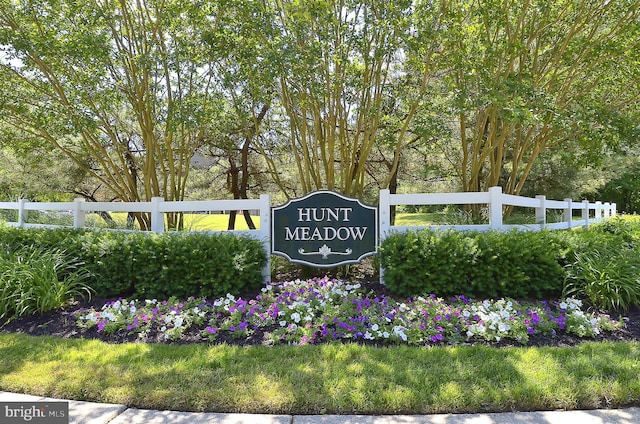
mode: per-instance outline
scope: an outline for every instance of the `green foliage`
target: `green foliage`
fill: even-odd
[[[554,232],[537,232],[515,231],[510,233],[499,232],[477,233],[474,237],[478,245],[478,253],[475,266],[469,269],[471,289],[475,296],[482,294],[486,297],[540,298],[557,297],[560,293],[564,272],[561,265],[565,248]]]
[[[262,281],[261,273],[266,261],[266,256],[262,244],[254,239],[224,234],[219,235],[195,234],[160,235],[148,234],[136,244],[138,249],[134,258],[133,276],[135,294],[141,298],[154,298],[163,299],[173,296],[181,298],[196,296],[211,298],[222,296],[228,293],[243,293],[258,288]]]
[[[621,174],[615,178],[607,182],[596,190],[594,194],[587,195],[588,198],[598,200],[603,199],[616,204],[618,210],[623,213],[633,214],[640,213],[640,164],[634,164],[632,168]]]
[[[412,296],[434,293],[440,296],[464,295],[477,298],[498,297],[528,298],[555,297],[560,295],[564,276],[563,264],[566,246],[562,237],[553,232],[490,232],[486,233],[446,231],[425,229],[417,232],[397,233],[383,241],[381,263],[384,269],[384,281],[391,291],[402,296]]]
[[[6,246],[0,246],[0,319],[16,317],[38,313],[43,313],[61,307],[80,296],[91,296],[91,289],[85,284],[89,275],[77,260],[60,250],[47,250],[40,247],[20,247],[14,250]]]
[[[381,246],[381,264],[384,269],[384,279],[387,286],[392,292],[404,296],[434,293],[441,295],[468,294],[468,269],[475,264],[477,253],[477,242],[463,233],[452,231],[438,231],[424,230],[417,232],[410,232],[402,234],[396,233],[385,239]]]
[[[589,301],[592,306],[609,310],[614,309],[625,310],[640,303],[640,221],[636,219],[627,219],[615,218],[604,223],[595,225],[584,231],[577,233],[570,252],[572,262],[568,264],[564,288],[564,294],[580,297]]]
[[[578,231],[507,232],[490,232],[486,233],[425,230],[401,234],[397,233],[384,240],[381,247],[382,254],[380,260],[384,270],[385,283],[392,292],[406,297],[434,293],[440,296],[464,295],[477,298],[554,298],[560,296],[574,296],[588,301],[592,306],[608,310],[625,309],[640,304],[640,220],[616,218]]]
[[[580,252],[575,253],[575,261],[569,268],[566,279],[564,293],[566,295],[586,298],[593,306],[609,310],[626,310],[631,306],[640,304],[640,255],[631,248],[622,248],[602,245],[599,249]]]
[[[213,298],[230,292],[239,294],[256,289],[262,282],[262,269],[266,263],[266,255],[261,242],[248,237],[241,237],[224,234],[214,235],[200,233],[182,234],[169,234],[135,233],[62,229],[25,229],[0,227],[0,242],[15,248],[33,245],[39,246],[44,250],[55,250],[60,246],[64,246],[68,255],[84,263],[84,267],[91,275],[88,283],[95,291],[97,296],[103,297],[136,295],[142,298],[158,298],[200,296]]]

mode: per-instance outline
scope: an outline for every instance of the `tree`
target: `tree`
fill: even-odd
[[[208,127],[213,124],[220,107],[215,76],[202,52],[201,31],[204,23],[215,22],[222,10],[209,2],[165,1],[120,2],[113,0],[99,0],[79,3],[66,1],[52,2],[1,0],[0,5],[0,43],[4,50],[0,60],[1,89],[3,101],[0,105],[0,119],[54,146],[91,174],[123,201],[147,201],[156,196],[162,196],[167,200],[183,200],[191,156],[202,143]],[[151,227],[148,214],[138,214],[136,218],[143,229]],[[169,216],[169,226],[174,229],[181,225],[180,216]],[[86,167],[85,154],[97,162],[96,169]]]
[[[277,77],[275,89],[281,108],[277,113],[286,118],[288,143],[303,193],[318,189],[334,190],[350,195],[362,197],[369,178],[366,168],[378,148],[391,152],[387,175],[381,182],[382,186],[388,187],[396,174],[401,151],[411,139],[410,128],[412,120],[423,101],[433,69],[431,59],[436,51],[439,14],[439,2],[425,2],[417,11],[411,1],[389,2],[367,1],[274,1],[262,12],[271,16],[272,25],[258,30],[267,48],[265,57]],[[400,81],[408,79],[404,67],[403,52],[410,43],[416,44],[419,33],[424,55],[414,65],[412,77],[418,81],[402,92],[405,108],[400,115],[393,109]],[[381,136],[382,129],[392,125],[396,128],[393,142],[385,145]]]
[[[450,37],[446,39],[447,66],[450,70],[443,81],[449,92],[454,93],[454,108],[456,112],[460,155],[459,168],[462,187],[466,191],[485,191],[489,186],[502,185],[505,193],[519,194],[535,162],[544,151],[577,143],[583,149],[591,149],[595,154],[605,145],[629,136],[637,123],[631,116],[631,110],[639,96],[637,57],[640,18],[638,1],[604,2],[579,1],[496,0],[480,2],[457,1],[450,9]]]

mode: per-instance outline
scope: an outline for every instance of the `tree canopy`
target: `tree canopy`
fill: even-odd
[[[110,0],[70,1],[0,0],[0,126],[28,135],[22,139],[4,138],[0,144],[48,145],[60,151],[114,195],[126,201],[148,200],[155,195],[178,201],[185,198],[193,155],[207,152],[226,159],[229,195],[247,197],[251,178],[267,172],[278,189],[287,196],[327,188],[358,197],[373,198],[378,188],[396,188],[409,171],[414,182],[438,170],[457,177],[461,188],[471,192],[502,184],[505,193],[521,193],[532,169],[543,153],[561,150],[597,160],[607,150],[632,142],[639,132],[640,0],[597,2],[585,0],[426,0],[386,2],[375,0],[267,0],[259,3],[236,0],[147,0],[132,2]],[[148,227],[148,216],[137,216],[142,228]],[[178,216],[170,226],[180,226]]]

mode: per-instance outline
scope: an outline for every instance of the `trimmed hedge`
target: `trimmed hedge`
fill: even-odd
[[[554,231],[529,232],[521,231],[502,232],[494,231],[485,233],[426,229],[414,232],[396,233],[385,239],[381,246],[381,264],[384,269],[384,279],[387,286],[393,293],[403,296],[424,295],[434,293],[440,296],[454,296],[462,294],[474,298],[496,298],[500,297],[523,298],[540,298],[559,297],[562,293],[565,276],[566,255],[569,250],[568,232]]]
[[[92,274],[89,284],[98,297],[135,296],[142,299],[199,296],[214,298],[225,295],[230,292],[239,294],[256,290],[262,283],[262,270],[268,258],[261,242],[252,238],[225,234],[180,233],[176,234],[131,233],[97,230],[13,228],[0,226],[0,243],[16,248],[30,246],[54,250],[62,249],[70,256],[84,263],[87,271]]]

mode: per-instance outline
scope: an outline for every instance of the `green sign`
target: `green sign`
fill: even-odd
[[[357,199],[352,199],[331,191],[317,191],[300,198],[291,200],[286,204],[272,209],[272,253],[286,257],[289,261],[318,267],[332,267],[360,262],[364,257],[376,254],[378,241],[377,230],[377,208],[360,203]]]

